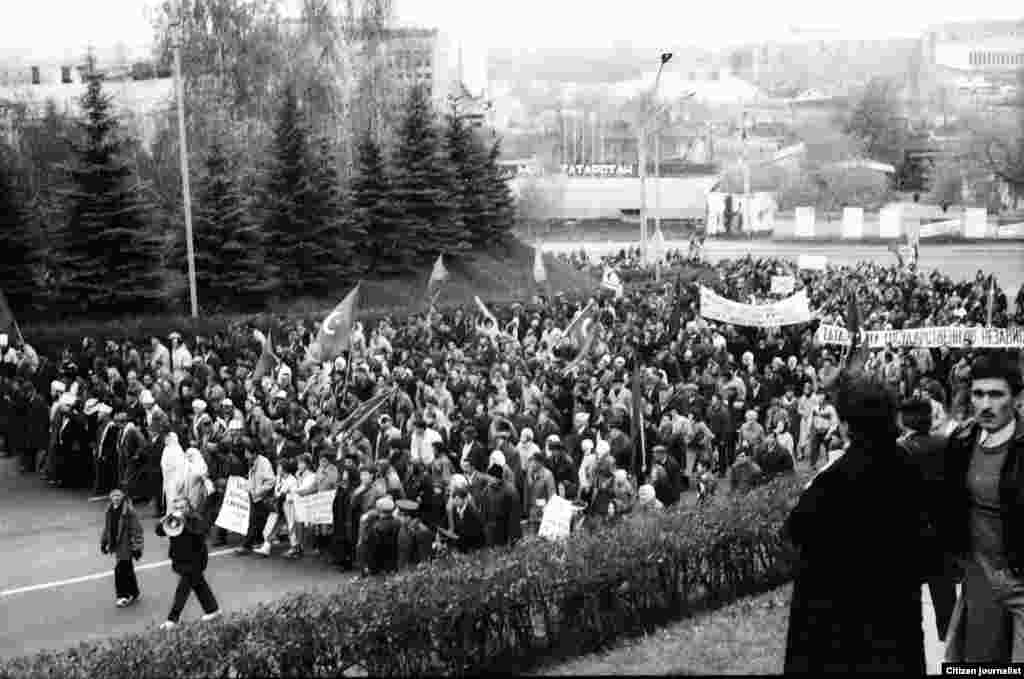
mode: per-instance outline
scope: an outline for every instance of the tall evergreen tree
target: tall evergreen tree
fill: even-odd
[[[324,137],[319,140],[312,170],[315,217],[311,236],[321,255],[317,257],[314,268],[307,273],[307,282],[316,293],[322,295],[335,293],[347,282],[363,272],[353,255],[354,243],[351,239],[352,234],[348,231],[343,194],[338,171],[337,159],[329,139]]]
[[[76,158],[69,171],[74,186],[67,192],[68,218],[60,243],[61,297],[71,308],[107,311],[152,311],[163,295],[160,262],[160,244],[147,219],[152,207],[145,201],[132,168],[122,154],[122,142],[117,133],[118,123],[111,110],[113,102],[102,90],[102,76],[94,73],[87,79],[87,89],[81,100],[84,119],[78,123],[82,138],[73,145]]]
[[[403,220],[403,237],[408,239],[417,246],[416,260],[404,264],[411,270],[418,268],[431,260],[438,253],[450,253],[470,248],[469,235],[456,210],[452,210],[454,180],[448,163],[441,149],[433,112],[425,88],[419,86],[412,88],[403,120],[398,133],[397,148],[393,160],[393,195]]]
[[[27,308],[37,300],[39,291],[33,266],[39,257],[39,244],[32,231],[28,215],[25,209],[22,192],[16,179],[13,155],[5,148],[0,148],[0,253],[0,287],[14,310]]]
[[[243,308],[248,309],[261,307],[275,286],[275,272],[265,261],[260,227],[250,218],[247,202],[239,188],[235,173],[236,165],[222,143],[214,142],[207,153],[197,195],[194,225],[196,272],[200,304],[205,309]]]
[[[356,251],[359,260],[368,271],[388,275],[405,272],[409,263],[415,260],[417,249],[415,242],[405,235],[403,218],[393,200],[390,181],[382,154],[371,133],[367,132],[359,142],[356,157],[356,171],[352,179],[349,194],[349,217],[347,227],[348,236],[356,243]]]
[[[271,166],[265,190],[263,209],[263,227],[268,261],[278,270],[280,283],[279,293],[290,298],[308,292],[305,286],[307,273],[315,270],[317,257],[322,254],[319,246],[313,238],[317,220],[308,133],[293,87],[287,87],[285,93],[274,134]]]
[[[469,245],[477,249],[485,246],[490,234],[489,222],[493,216],[487,191],[487,151],[475,133],[466,123],[455,102],[447,115],[444,139],[448,162],[451,166],[452,192],[452,205],[458,219],[465,228]]]
[[[501,239],[508,236],[516,225],[516,203],[508,182],[498,162],[501,156],[501,145],[500,140],[496,140],[487,153],[484,172],[485,179],[484,184],[487,198],[489,234],[491,239]]]

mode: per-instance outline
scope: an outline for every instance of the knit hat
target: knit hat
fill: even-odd
[[[494,450],[491,454],[489,458],[489,465],[496,465],[502,467],[506,466],[506,459],[502,451],[498,450]]]
[[[195,399],[192,403],[192,407],[193,411],[198,412],[204,412],[207,408],[207,404],[204,400],[200,399]]]
[[[378,512],[389,514],[393,512],[395,508],[395,501],[389,496],[384,496],[377,500],[375,506]]]
[[[638,488],[638,497],[641,502],[650,502],[656,498],[656,493],[654,487],[648,484],[644,484]]]

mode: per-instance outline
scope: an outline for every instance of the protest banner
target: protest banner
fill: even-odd
[[[1024,328],[996,328],[953,326],[896,330],[866,331],[864,335],[867,346],[873,349],[882,349],[889,346],[898,347],[912,347],[937,348],[942,346],[959,347],[968,342],[975,348],[1024,348]],[[821,325],[815,335],[815,341],[820,344],[848,346],[850,342],[849,333],[841,326]]]
[[[784,275],[780,276],[772,276],[770,294],[789,295],[793,293],[795,289],[795,277],[791,275]]]
[[[708,288],[700,286],[700,314],[705,318],[740,326],[767,328],[810,322],[813,318],[805,291],[801,291],[785,299],[769,304],[744,304],[721,297]]]
[[[333,524],[333,504],[336,493],[335,489],[304,496],[295,497],[295,519],[300,523],[316,525]]]
[[[565,538],[570,535],[575,509],[572,503],[559,496],[553,496],[548,501],[543,510],[541,522],[537,536],[552,540]]]
[[[918,234],[920,239],[928,239],[941,237],[959,235],[961,228],[961,220],[955,219],[929,223],[921,223]]]
[[[237,476],[230,476],[227,481],[227,485],[221,509],[214,525],[236,534],[246,535],[249,530],[250,508],[250,500],[248,488],[248,482],[246,478]]]
[[[799,255],[797,264],[799,269],[815,270],[826,270],[827,266],[827,257],[824,255],[814,255],[802,254]]]

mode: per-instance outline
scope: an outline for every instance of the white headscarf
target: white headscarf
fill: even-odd
[[[168,509],[172,506],[175,498],[184,494],[188,469],[188,461],[175,433],[171,432],[165,436],[165,446],[161,458],[161,470],[163,477],[163,487]]]

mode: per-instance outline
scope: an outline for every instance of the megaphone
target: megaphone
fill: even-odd
[[[185,520],[184,515],[180,512],[174,512],[165,516],[161,521],[164,533],[169,537],[175,537],[181,535],[184,529]]]

